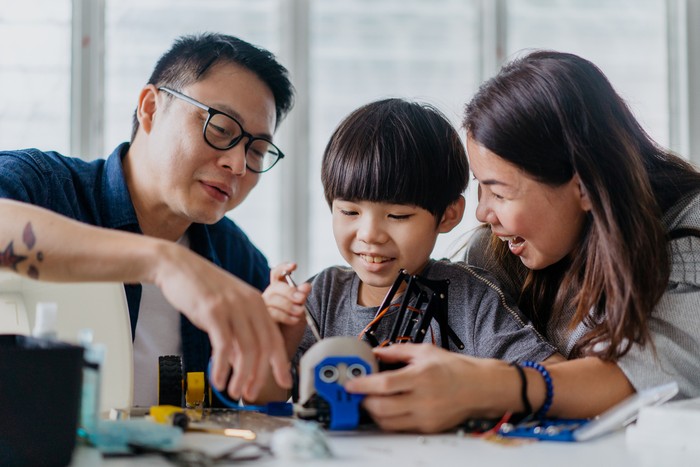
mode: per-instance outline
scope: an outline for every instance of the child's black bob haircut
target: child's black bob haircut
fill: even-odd
[[[332,135],[324,153],[322,165],[322,181],[327,202],[331,207],[334,200],[382,202],[417,206],[431,212],[439,222],[449,205],[458,199],[466,189],[468,182],[468,161],[464,146],[457,132],[446,117],[431,105],[393,98],[373,102],[357,109],[344,119]]]

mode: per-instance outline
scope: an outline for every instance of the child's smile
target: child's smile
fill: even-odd
[[[390,261],[394,258],[390,258],[382,256],[377,256],[364,254],[360,254],[361,258],[367,262],[370,263],[383,263],[389,261]]]
[[[377,298],[380,301],[394,282],[400,270],[404,269],[412,274],[420,272],[429,260],[437,237],[443,227],[436,222],[435,216],[426,209],[411,205],[384,203],[376,202],[335,200],[332,205],[334,237],[340,252],[348,263],[358,275],[362,283],[360,301],[369,306],[373,305]]]

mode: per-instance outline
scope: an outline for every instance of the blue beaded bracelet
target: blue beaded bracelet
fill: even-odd
[[[528,368],[532,368],[538,371],[542,376],[544,380],[546,388],[546,393],[544,402],[540,409],[534,414],[538,419],[544,419],[552,404],[553,398],[553,384],[551,376],[544,366],[538,363],[530,361],[524,361],[521,366]]]

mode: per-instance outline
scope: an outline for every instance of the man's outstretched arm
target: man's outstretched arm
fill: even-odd
[[[141,235],[87,225],[30,204],[0,198],[0,268],[8,269],[35,279],[49,281],[151,283],[159,287],[168,301],[189,318],[191,322],[209,334],[213,352],[213,383],[223,390],[230,367],[237,368],[227,388],[233,398],[255,399],[265,379],[267,364],[271,364],[275,379],[283,388],[291,385],[288,363],[280,331],[268,314],[259,291],[231,274],[176,243]]]

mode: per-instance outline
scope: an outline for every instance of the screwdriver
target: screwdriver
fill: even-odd
[[[305,312],[305,316],[307,324],[311,330],[312,333],[317,341],[321,341],[321,337],[316,325],[316,324],[307,307],[304,307]],[[287,282],[290,287],[297,288],[296,284],[292,278],[290,272],[285,272],[284,275]]]

